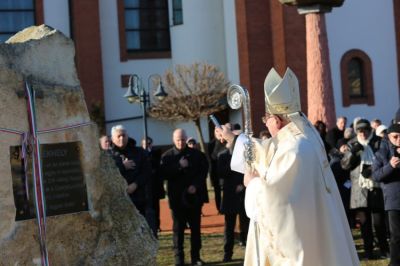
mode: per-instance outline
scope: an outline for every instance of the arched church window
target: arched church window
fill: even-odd
[[[363,65],[362,61],[358,58],[352,58],[348,63],[348,70],[349,90],[349,94],[351,98],[364,97],[362,96],[366,94],[364,92],[363,81]]]
[[[374,105],[373,81],[372,80],[372,68],[371,61],[366,53],[360,50],[353,49],[349,51],[344,54],[341,60],[341,68],[342,90],[342,94],[343,106],[349,106],[355,104],[361,104]]]

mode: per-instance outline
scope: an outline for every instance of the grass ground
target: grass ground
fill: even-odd
[[[222,263],[223,253],[223,234],[202,234],[202,241],[201,258],[209,265],[223,265],[236,266],[243,265],[243,261],[245,248],[235,244],[234,249],[233,261],[228,263]],[[157,258],[157,262],[159,266],[167,266],[174,265],[174,256],[172,246],[172,233],[166,233],[159,236],[159,252]],[[189,234],[185,234],[185,262],[190,264],[190,239]]]
[[[222,263],[223,255],[223,219],[216,214],[213,191],[209,191],[210,203],[203,206],[203,212],[205,215],[202,219],[202,232],[213,232],[211,233],[202,233],[202,241],[201,258],[209,265],[213,265],[220,266],[224,265],[229,266],[236,266],[243,265],[243,260],[245,252],[245,248],[238,245],[239,242],[235,243],[233,254],[233,261],[228,263]],[[170,231],[172,227],[172,220],[168,223],[164,224],[163,232],[159,236],[159,250],[157,258],[157,262],[159,266],[169,266],[174,265],[174,255],[172,245],[172,232]],[[353,236],[358,254],[361,262],[361,266],[384,266],[388,265],[389,261],[388,259],[371,260],[364,260],[364,254],[360,232],[359,230],[353,230]],[[161,207],[162,225],[166,220],[170,219],[170,214],[166,199],[161,202]],[[190,238],[188,233],[185,233],[185,249],[185,261],[189,266],[190,260]],[[379,254],[378,250],[375,250],[375,256]],[[209,228],[211,223],[215,228]],[[216,222],[214,222],[220,218],[220,222]]]
[[[245,249],[236,243],[234,249],[233,261],[228,263],[222,263],[223,253],[223,234],[202,234],[202,243],[201,258],[209,265],[215,265],[219,266],[221,265],[238,266],[243,264],[244,253]],[[174,256],[172,246],[172,233],[164,233],[159,236],[159,252],[157,258],[157,262],[159,266],[167,266],[174,265]],[[388,265],[389,261],[388,259],[382,259],[378,260],[361,260],[361,266],[384,266]],[[360,258],[363,258],[362,241],[358,230],[354,230],[353,232],[358,253]],[[189,234],[185,234],[185,262],[190,264],[190,241]],[[376,254],[378,255],[378,251],[376,250]]]

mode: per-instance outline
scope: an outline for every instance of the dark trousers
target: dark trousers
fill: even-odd
[[[400,211],[398,210],[389,210],[388,213],[390,229],[390,266],[400,266]]]
[[[386,225],[386,214],[384,210],[383,209],[378,211],[373,210],[372,212],[372,216],[373,224],[377,239],[378,239],[378,245],[380,250],[382,254],[383,255],[389,252],[389,247],[387,239],[387,231],[388,229]]]
[[[224,242],[224,257],[227,258],[231,258],[233,254],[234,240],[234,230],[235,228],[237,215],[239,215],[240,237],[240,241],[244,243],[246,243],[247,236],[249,224],[249,219],[246,215],[244,209],[238,213],[226,214],[225,215]]]
[[[144,202],[136,202],[131,199],[136,208],[143,217],[145,217],[146,220],[153,234],[156,238],[158,238],[157,234],[155,215],[155,211]]]
[[[139,212],[141,215],[145,217],[146,215],[146,204],[143,202],[136,202],[131,199],[136,208]]]
[[[191,255],[192,263],[200,259],[201,239],[200,231],[201,215],[201,206],[188,209],[171,210],[172,217],[173,221],[173,243],[174,247],[175,259],[176,264],[184,264],[184,231],[187,223],[189,224],[191,232]]]
[[[158,231],[160,227],[160,208],[159,199],[157,198],[153,198],[151,204],[152,207],[146,209],[146,219],[155,237],[158,238]]]
[[[387,232],[385,218],[385,214],[384,210],[374,210],[372,211],[368,208],[364,208],[362,209],[358,209],[357,212],[360,213],[360,212],[364,213],[366,219],[361,225],[361,235],[363,239],[364,245],[364,249],[367,256],[372,255],[373,249],[373,243],[374,237],[372,227],[372,222],[373,224],[381,253],[385,253],[388,252],[388,245],[386,237],[387,236]]]
[[[354,228],[354,219],[352,211],[350,208],[350,202],[351,190],[347,188],[340,184],[338,184],[339,188],[339,190],[342,201],[346,215],[350,228]]]
[[[157,233],[156,226],[155,228],[156,223],[155,218],[155,213],[153,209],[149,207],[147,207],[145,203],[141,202],[133,202],[136,208],[139,212],[146,220],[153,234],[156,238],[158,238]]]
[[[156,220],[156,228],[157,230],[160,229],[160,199],[157,198],[153,200],[153,207],[155,212]]]
[[[221,204],[221,188],[219,184],[219,182],[214,183],[213,181],[214,195],[214,197],[217,211],[220,212]]]
[[[158,238],[157,231],[158,228],[156,226],[156,214],[154,209],[149,207],[150,208],[146,208],[146,210],[145,217],[148,224],[154,236],[154,237]]]

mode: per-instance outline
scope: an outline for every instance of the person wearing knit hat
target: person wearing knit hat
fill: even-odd
[[[186,142],[186,143],[189,148],[198,149],[198,147],[196,139],[192,138],[194,137],[189,137]]]
[[[244,157],[245,145],[247,138],[243,135],[235,136],[228,128],[223,126],[217,131],[228,143],[232,143],[233,150],[231,164],[231,169],[245,174],[244,182],[247,186],[245,200],[246,213],[251,218],[247,241],[244,265],[320,265],[329,266],[342,265],[351,266],[360,264],[354,245],[351,233],[335,179],[329,165],[322,139],[313,125],[301,111],[299,84],[296,75],[288,68],[282,78],[272,67],[266,78],[264,84],[265,106],[265,115],[262,120],[272,137],[262,142],[253,138],[255,157],[251,167],[256,171],[246,168]]]
[[[378,184],[372,180],[372,166],[375,157],[375,153],[379,148],[381,144],[381,138],[376,136],[373,132],[369,120],[361,118],[354,124],[356,136],[348,142],[350,150],[345,153],[341,161],[341,165],[344,170],[350,170],[351,186],[350,209],[352,209],[356,216],[360,220],[361,230],[361,234],[363,241],[366,258],[371,259],[376,258],[373,252],[374,244],[374,233],[372,229],[372,224],[374,226],[381,257],[387,257],[389,249],[386,237],[386,232],[385,215],[382,190]]]
[[[386,126],[382,124],[383,125],[380,125],[376,128],[375,132],[377,136],[384,138],[386,136],[387,132],[387,128]]]
[[[400,124],[393,124],[390,126],[389,127],[387,131],[387,134],[396,133],[400,133]]]
[[[383,193],[385,198],[385,210],[387,211],[390,230],[390,265],[400,265],[400,185],[400,124],[392,124],[388,129],[388,145],[381,145],[380,149],[375,155],[372,176],[375,181],[380,182],[383,189]]]
[[[356,131],[365,130],[370,130],[372,129],[369,121],[366,119],[361,118],[361,119],[358,120],[355,125],[355,129]]]

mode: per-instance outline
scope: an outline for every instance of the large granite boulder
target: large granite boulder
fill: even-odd
[[[94,124],[52,133],[41,134],[39,138],[41,144],[81,142],[81,155],[80,159],[84,183],[86,183],[88,210],[79,212],[47,217],[47,245],[50,263],[56,265],[154,265],[158,246],[145,220],[137,211],[126,194],[126,183],[119,173],[109,155],[99,151],[97,128]],[[26,80],[37,93],[36,102],[37,129],[57,128],[90,121],[82,90],[77,75],[74,60],[74,43],[58,31],[43,25],[25,29],[9,39],[5,44],[0,44],[0,128],[29,131],[26,99],[23,94]],[[40,265],[40,253],[38,229],[36,219],[16,220],[16,204],[14,200],[10,147],[21,145],[21,140],[19,135],[0,132],[0,265]]]

